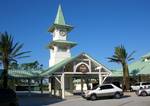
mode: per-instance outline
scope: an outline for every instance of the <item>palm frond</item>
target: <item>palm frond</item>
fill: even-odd
[[[17,57],[17,59],[27,58],[31,56],[19,56],[21,57]]]
[[[19,42],[15,43],[14,44],[14,40],[13,37],[6,32],[4,33],[0,33],[0,55],[1,59],[4,58],[5,58],[10,61],[17,61],[14,59],[18,58],[22,57],[20,56],[24,57],[28,57],[30,56],[21,56],[28,53],[31,51],[24,52],[21,52],[22,47],[23,49],[23,44],[19,44]]]
[[[128,61],[134,60],[134,58],[129,58]]]
[[[119,59],[111,57],[108,57],[109,61],[110,62],[114,62],[119,63],[121,61]]]
[[[13,56],[13,57],[17,57],[31,52],[32,51],[28,51],[24,52],[18,53],[14,55]]]
[[[114,62],[124,64],[128,61],[130,61],[134,59],[135,58],[131,58],[132,56],[135,52],[132,52],[128,57],[128,54],[124,46],[122,45],[115,47],[114,50],[114,55],[113,56],[108,58],[109,60],[109,62]]]
[[[17,54],[17,52],[18,52],[22,49],[23,45],[23,44],[18,45],[20,44],[17,44],[17,45],[13,50],[11,54],[13,56]]]
[[[128,58],[127,56],[128,61],[135,59],[131,57],[134,55],[132,54],[135,54],[136,51],[133,51],[133,52],[132,51],[130,55],[128,55]]]

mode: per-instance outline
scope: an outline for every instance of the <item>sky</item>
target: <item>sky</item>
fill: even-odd
[[[49,55],[49,51],[47,48],[48,43],[52,41],[52,35],[48,32],[48,28],[53,24],[57,11],[58,5],[61,3],[66,23],[75,27],[68,35],[68,40],[73,41],[79,44],[71,50],[73,57],[83,52],[85,52],[106,66],[111,69],[118,68],[118,64],[108,62],[107,57],[113,56],[114,48],[119,45],[124,45],[128,53],[130,53],[134,50],[137,52],[132,56],[136,59],[133,62],[139,59],[143,55],[150,52],[150,48],[149,44],[150,40],[150,0],[0,0],[0,32],[4,32],[6,31],[14,37],[15,42],[19,42],[24,44],[23,51],[32,51],[29,58],[18,60],[19,63],[31,62],[36,60],[40,63],[44,65],[44,68],[48,68]]]

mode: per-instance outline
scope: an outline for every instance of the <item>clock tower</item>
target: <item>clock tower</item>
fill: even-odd
[[[76,45],[76,43],[75,42],[67,41],[67,39],[68,33],[74,28],[70,25],[67,25],[65,22],[65,21],[61,7],[61,5],[59,5],[57,13],[55,20],[53,24],[48,30],[48,32],[51,32],[53,38],[49,45],[48,46],[50,50],[50,52],[49,67],[50,67],[69,57],[71,57],[71,54],[70,49]]]

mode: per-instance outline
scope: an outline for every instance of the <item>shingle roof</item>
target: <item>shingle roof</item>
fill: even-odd
[[[148,61],[144,61],[141,59],[139,60],[134,62],[130,64],[129,65],[129,71],[130,75],[135,74],[139,75],[143,74],[148,75],[146,74],[150,74],[150,60]],[[123,69],[118,69],[120,70],[112,71],[112,76],[122,76],[123,75],[122,70]]]

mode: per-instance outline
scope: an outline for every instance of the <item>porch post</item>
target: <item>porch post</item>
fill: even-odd
[[[28,79],[28,96],[31,96],[31,79]]]
[[[64,77],[65,77],[64,73],[62,73],[61,80],[61,86],[62,94],[61,95],[63,100],[65,97],[65,82]]]
[[[83,75],[81,75],[81,93],[83,93]]]
[[[101,67],[99,70],[99,85],[102,85],[102,78],[101,71]]]
[[[52,95],[52,88],[51,81],[51,77],[49,77],[49,85],[48,83],[49,94]]]
[[[43,94],[43,79],[41,77],[41,85],[40,90],[41,88],[41,94]]]

